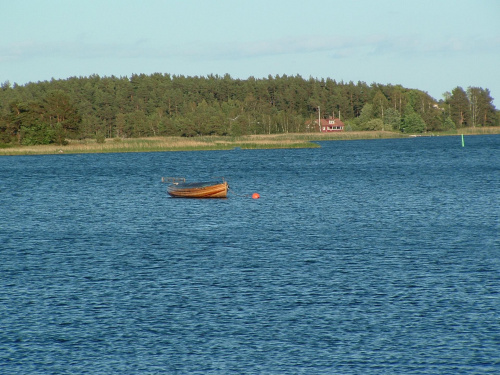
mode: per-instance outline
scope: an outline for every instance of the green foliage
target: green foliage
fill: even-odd
[[[485,90],[481,88],[477,87],[469,87],[467,90],[467,97],[469,101],[470,105],[470,112],[471,126],[491,126],[495,124],[495,109],[491,102],[493,100],[488,89]]]
[[[378,119],[373,119],[365,123],[365,129],[363,130],[368,130],[372,131],[377,130],[382,130],[384,126],[384,124],[382,120],[377,118]]]
[[[500,123],[488,89],[470,88],[466,91],[457,87],[439,104],[424,91],[406,89],[401,86],[347,82],[337,82],[331,79],[304,79],[299,76],[269,76],[263,79],[251,77],[246,80],[234,79],[227,75],[222,76],[190,77],[157,73],[152,75],[135,74],[130,77],[101,77],[97,75],[27,84],[23,86],[11,85],[8,81],[0,86],[0,142],[16,142],[22,144],[53,143],[64,144],[67,139],[166,136],[200,137],[205,135],[236,136],[250,134],[296,133],[308,131],[307,122],[317,119],[321,107],[321,117],[340,117],[350,130],[399,130],[403,127],[408,131],[437,130],[450,127],[448,116],[456,127],[471,126],[494,126]],[[414,113],[405,113],[408,105]]]
[[[100,144],[104,144],[106,139],[103,133],[100,133],[96,134],[95,138],[97,143]]]
[[[373,104],[369,103],[366,103],[363,107],[363,109],[362,109],[358,119],[361,124],[365,123],[373,119],[374,117],[374,115]]]
[[[56,135],[54,131],[41,123],[37,123],[29,126],[21,126],[21,144],[26,145],[41,145],[55,143]]]
[[[4,132],[11,137],[17,137],[19,143],[26,145],[46,144],[55,143],[65,145],[67,137],[74,137],[78,132],[79,124],[81,120],[76,108],[72,104],[69,95],[59,90],[47,92],[40,100],[36,100],[11,102],[9,106],[10,111],[3,117],[4,127]]]
[[[393,131],[400,130],[401,124],[401,118],[400,114],[396,109],[392,108],[388,108],[385,110],[384,121],[384,130],[390,131],[395,130]]]
[[[370,103],[366,103],[363,107],[360,112],[360,115],[357,117],[351,122],[350,123],[353,128],[353,130],[369,130],[370,125],[369,124],[370,121],[374,119],[374,115],[373,104]]]
[[[376,118],[380,118],[383,119],[385,114],[385,113],[389,107],[389,103],[386,97],[382,92],[381,90],[378,90],[372,100],[373,106],[373,114]]]
[[[426,125],[424,121],[420,115],[416,113],[410,103],[408,103],[405,109],[405,113],[403,119],[403,129],[405,133],[423,133],[426,129]]]
[[[443,130],[452,130],[456,129],[456,125],[455,124],[449,115],[445,120],[443,124]]]
[[[456,87],[456,88],[452,90],[451,96],[448,101],[449,106],[450,116],[457,128],[459,128],[467,126],[470,118],[470,107],[466,92],[460,87]]]

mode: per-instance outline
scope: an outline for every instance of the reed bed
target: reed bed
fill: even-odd
[[[461,128],[457,130],[453,130],[440,133],[435,133],[438,135],[462,135],[460,134],[469,135],[483,135],[500,134],[500,127],[476,127],[474,128]]]
[[[98,143],[95,139],[71,140],[66,146],[56,145],[19,146],[0,148],[0,155],[30,155],[53,154],[96,153],[149,152],[172,151],[228,150],[237,148],[244,149],[310,148],[321,147],[315,141],[373,139],[398,138],[405,138],[411,135],[385,131],[363,131],[361,132],[314,133],[291,133],[285,134],[251,135],[236,137],[208,136],[188,138],[182,137],[158,137],[123,139],[106,139],[104,143]],[[429,133],[424,135],[449,135],[496,134],[500,133],[500,128],[496,127],[489,128],[466,128],[451,132],[441,133]]]
[[[66,146],[55,145],[20,146],[1,148],[0,155],[26,155],[49,154],[88,153],[109,153],[132,152],[178,151],[215,150],[225,150],[237,148],[245,149],[288,148],[302,148],[319,147],[318,145],[310,142],[299,137],[286,138],[271,136],[214,137],[197,137],[193,138],[175,137],[160,137],[125,139],[108,139],[103,143],[97,143],[94,139],[79,140],[81,141],[71,140]]]

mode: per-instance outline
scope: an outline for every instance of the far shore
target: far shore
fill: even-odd
[[[297,148],[310,148],[321,147],[314,141],[332,141],[378,139],[441,136],[500,134],[500,127],[482,127],[480,128],[465,128],[453,132],[414,134],[406,134],[398,132],[380,131],[370,131],[327,133],[297,133],[241,136],[207,136],[187,138],[183,137],[116,138],[106,139],[104,143],[98,143],[95,139],[69,140],[67,145],[63,145],[9,146],[0,147],[0,155],[35,155],[58,154],[107,153],[142,152],[183,151],[221,150],[242,149],[274,149]]]

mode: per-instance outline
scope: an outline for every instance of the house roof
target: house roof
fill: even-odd
[[[336,126],[345,127],[345,124],[338,118],[332,118],[326,119],[322,118],[324,119],[320,119],[320,125],[323,126]],[[306,121],[306,125],[318,125],[318,119],[314,119],[312,122],[309,120]],[[330,123],[330,121],[333,121],[333,123]]]
[[[345,124],[338,118],[331,118],[327,119],[321,119],[320,123],[322,127],[323,126],[333,125],[338,126],[345,126]],[[317,123],[317,120],[314,122]],[[333,121],[333,123],[330,122]]]

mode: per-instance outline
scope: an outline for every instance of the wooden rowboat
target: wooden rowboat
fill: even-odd
[[[171,184],[167,187],[167,191],[170,196],[178,198],[226,198],[229,186],[227,182],[223,180],[219,181],[191,182],[192,183],[185,182],[185,178],[162,178],[162,182],[166,182]]]

